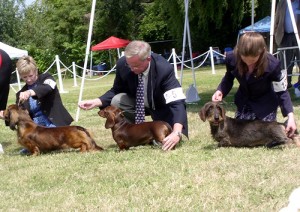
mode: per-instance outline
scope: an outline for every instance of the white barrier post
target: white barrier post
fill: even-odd
[[[75,62],[72,62],[73,77],[74,81],[74,86],[72,87],[77,87],[77,82],[76,75],[77,77],[76,73],[76,69]]]
[[[91,15],[90,20],[88,36],[86,48],[85,57],[84,66],[83,70],[81,86],[78,100],[78,104],[82,99],[84,85],[84,82],[86,74],[87,60],[88,60],[89,52],[91,45],[91,38],[93,26],[94,16],[95,12],[96,0],[93,0],[92,3]],[[77,122],[79,119],[80,108],[78,105],[77,109],[75,121]]]
[[[176,53],[174,48],[172,48],[172,53],[173,63],[175,75],[177,79],[179,79],[177,71],[177,66],[176,57]]]
[[[211,64],[212,70],[212,74],[215,74],[214,60],[213,55],[213,50],[211,46],[210,48],[210,54]]]
[[[118,58],[122,57],[121,56],[120,53],[120,49],[118,48],[117,47]]]
[[[16,70],[15,69],[17,78],[18,86],[19,90],[21,90],[21,87],[20,76],[17,70],[17,67]]]
[[[55,56],[57,69],[59,84],[59,86],[60,90],[59,88],[60,93],[66,93],[66,91],[64,91],[62,80],[61,73],[60,65],[59,56],[57,55]]]

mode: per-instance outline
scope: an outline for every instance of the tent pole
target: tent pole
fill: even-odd
[[[187,18],[187,33],[188,39],[189,51],[191,64],[193,76],[194,85],[196,88],[196,84],[195,73],[193,60],[192,51],[191,38],[190,33],[189,22]],[[188,0],[186,0],[187,2],[187,8],[188,6]]]
[[[273,53],[274,32],[275,14],[276,3],[276,0],[272,0],[271,12],[271,16],[270,31],[270,42],[269,51],[272,55]]]
[[[95,12],[96,0],[93,0],[92,3],[91,15],[90,19],[88,35],[86,50],[85,60],[84,65],[82,76],[82,80],[79,97],[78,101],[78,105],[82,98],[83,90],[84,86],[84,83],[86,72],[87,63],[89,55],[90,50],[91,40],[93,26],[94,16]],[[77,106],[77,111],[75,121],[77,122],[79,119],[80,108],[78,107]]]
[[[117,48],[118,58],[122,57],[120,55],[120,50],[121,49]]]
[[[183,71],[184,61],[185,51],[186,39],[187,23],[188,14],[187,13],[187,8],[186,1],[187,1],[189,0],[184,0],[185,8],[185,20],[184,27],[183,42],[181,62],[181,69],[180,84],[182,87]]]
[[[252,0],[252,5],[251,18],[251,23],[252,29],[253,31],[254,19],[254,0]]]
[[[92,51],[90,51],[90,68],[89,68],[91,73],[92,71],[93,73],[92,68],[93,62],[93,58]]]

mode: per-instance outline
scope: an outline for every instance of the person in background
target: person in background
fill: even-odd
[[[6,108],[8,99],[10,81],[12,70],[13,72],[12,61],[9,56],[4,50],[0,49],[0,118],[3,118],[3,112]]]
[[[11,74],[13,70],[12,66],[12,62],[9,56],[4,50],[0,49],[0,118],[3,119],[3,112],[6,108],[8,99],[9,91],[9,89]],[[0,154],[5,152],[4,151],[2,146],[0,143]]]
[[[123,110],[125,116],[129,122],[134,123],[137,114],[136,110],[138,79],[141,78],[143,82],[143,109],[145,109],[146,114],[151,115],[152,119],[165,121],[171,125],[173,129],[173,133],[166,137],[162,149],[165,150],[171,150],[178,144],[181,139],[181,132],[188,137],[188,127],[185,100],[185,96],[181,87],[177,79],[176,79],[173,67],[166,59],[159,55],[151,52],[151,48],[149,44],[143,41],[132,41],[125,49],[125,56],[121,57],[117,62],[115,79],[112,88],[103,95],[98,98],[89,100],[81,101],[78,106],[82,109],[88,110],[99,106],[102,109],[110,105],[116,106]]]
[[[280,0],[277,6],[275,16],[274,33],[275,41],[278,46],[282,48],[287,47],[295,47],[299,46],[298,45],[296,37],[292,23],[291,18],[287,4],[287,0]],[[296,60],[300,61],[299,53],[299,49],[297,48],[296,49],[286,50],[286,58],[287,72],[288,76],[287,78],[288,84],[288,88],[292,87],[292,73],[293,65],[292,61],[296,58]],[[291,4],[293,9],[298,32],[299,34],[300,24],[300,7],[299,0],[291,0]],[[284,69],[284,59],[281,55],[282,67]],[[298,76],[298,81],[300,79]],[[300,64],[298,61],[298,65]]]
[[[227,45],[224,49],[224,54],[226,58],[226,54],[229,52],[233,50],[231,46],[230,48],[230,45]]]
[[[30,56],[24,56],[17,61],[17,70],[22,80],[26,83],[16,95],[16,103],[24,103],[24,107],[25,106],[34,122],[39,125],[49,127],[63,126],[70,125],[73,119],[62,103],[61,97],[54,78],[48,73],[38,75],[38,68],[34,59]]]
[[[268,53],[265,41],[261,34],[253,32],[246,32],[239,40],[233,52],[228,53],[225,60],[226,68],[226,73],[213,96],[212,97],[212,101],[221,101],[225,98],[232,88],[235,79],[240,83],[234,99],[234,103],[238,107],[234,118],[248,120],[253,120],[255,119],[267,121],[276,121],[277,111],[279,106],[284,117],[288,117],[286,129],[287,135],[291,138],[294,134],[296,129],[296,125],[294,117],[292,102],[288,90],[287,92],[286,73],[287,72],[281,71],[280,62],[275,57]]]

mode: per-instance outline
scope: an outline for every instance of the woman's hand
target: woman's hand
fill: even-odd
[[[294,115],[293,113],[289,113],[288,116],[287,124],[286,128],[286,132],[288,137],[291,138],[293,137],[296,130],[297,129],[296,124],[294,119]]]
[[[2,109],[0,112],[0,119],[4,119],[4,111]]]
[[[218,90],[213,94],[212,99],[213,102],[217,102],[222,101],[223,95],[224,94],[220,91]]]
[[[32,94],[31,90],[27,90],[23,92],[20,92],[19,97],[19,102],[23,102],[29,99],[32,95]]]

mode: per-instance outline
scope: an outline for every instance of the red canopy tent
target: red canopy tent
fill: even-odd
[[[127,46],[130,41],[128,40],[122,39],[112,36],[94,46],[92,46],[91,50],[94,51],[104,50],[108,50],[117,48],[118,56],[119,59],[121,55],[120,54],[119,48]],[[109,52],[110,64],[111,62],[111,56]]]
[[[112,49],[119,48],[127,46],[127,44],[131,41],[123,39],[122,39],[112,36],[107,39],[96,45],[91,48],[92,51],[97,51],[101,50]]]

